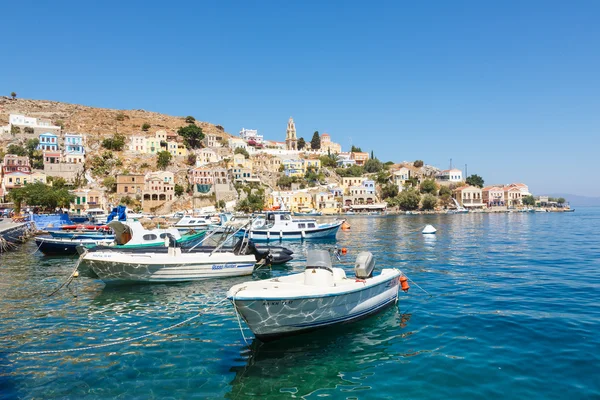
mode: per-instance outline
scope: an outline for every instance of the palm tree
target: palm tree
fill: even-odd
[[[13,100],[15,100],[17,95],[17,93],[13,91],[12,93],[11,91],[11,96]]]

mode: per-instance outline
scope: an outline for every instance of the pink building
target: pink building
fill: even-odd
[[[502,206],[506,205],[504,195],[504,191],[502,187],[494,186],[489,186],[482,189],[482,195],[483,201],[488,207],[497,206]]]

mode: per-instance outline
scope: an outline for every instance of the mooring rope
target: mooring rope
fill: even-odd
[[[81,255],[80,257],[77,261],[74,269],[70,275],[60,286],[46,297],[50,297],[57,293],[60,289],[71,282],[75,276],[82,260],[82,259]]]
[[[76,348],[56,350],[36,351],[18,351],[19,354],[33,355],[48,354],[56,354],[80,351],[92,350],[111,346],[115,345],[128,343],[141,340],[173,329],[195,320],[205,314],[210,310],[216,307],[228,299],[225,298],[207,309],[204,313],[199,313],[193,316],[175,324],[156,331],[132,338],[120,340],[112,342]]]
[[[235,300],[235,295],[240,291],[246,288],[245,286],[240,288],[232,295],[232,301],[238,324],[242,337],[246,345],[248,346],[249,344],[244,334],[243,329],[241,322],[241,321]]]

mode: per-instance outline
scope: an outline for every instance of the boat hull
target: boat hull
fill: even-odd
[[[335,238],[336,234],[344,221],[338,221],[338,222],[314,228],[309,228],[301,230],[290,230],[290,231],[270,229],[251,229],[248,235],[251,240],[258,241],[298,240],[326,239]]]
[[[253,272],[255,264],[254,256],[236,256],[231,253],[215,253],[211,255],[203,253],[192,253],[175,255],[155,253],[134,254],[115,252],[95,252],[84,255],[84,260],[98,277],[107,284],[124,283],[180,282],[249,275]]]
[[[361,290],[329,295],[275,298],[271,297],[244,299],[244,297],[236,298],[234,294],[228,297],[246,322],[257,338],[263,341],[270,341],[284,337],[308,332],[313,330],[356,321],[370,316],[393,304],[397,299],[398,294],[399,274],[391,274],[388,278]]]
[[[107,245],[112,242],[112,239],[71,239],[65,238],[65,239],[37,237],[36,236],[35,241],[39,251],[46,255],[73,255],[78,253],[78,246],[88,246]]]

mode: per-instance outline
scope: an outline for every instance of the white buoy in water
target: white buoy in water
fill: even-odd
[[[435,234],[437,230],[431,225],[426,225],[422,232],[424,234]]]

